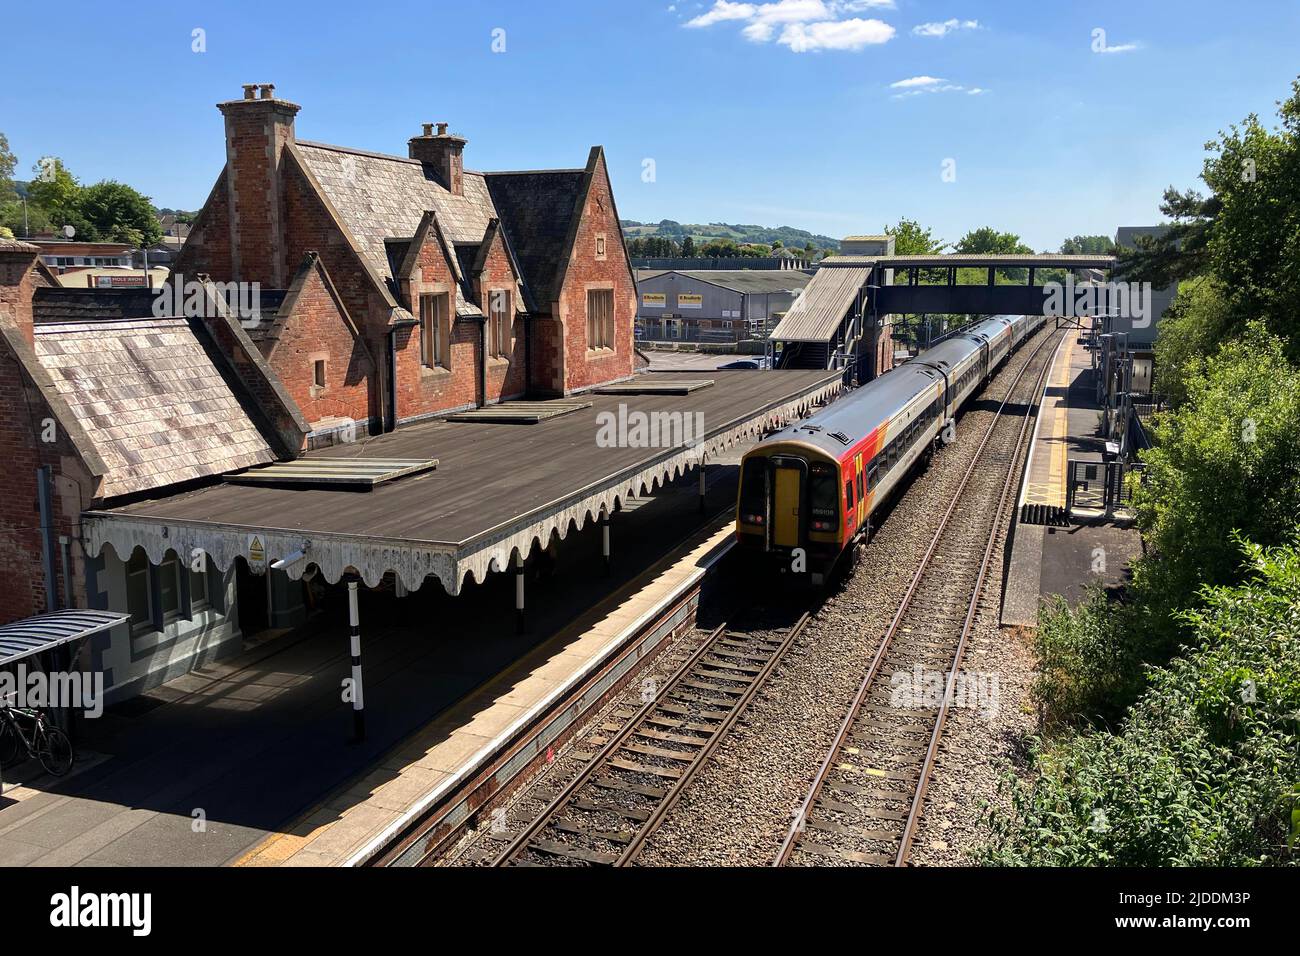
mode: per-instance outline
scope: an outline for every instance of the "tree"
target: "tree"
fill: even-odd
[[[13,174],[17,164],[16,158],[10,149],[8,141],[4,134],[0,132],[0,202],[12,201],[15,196],[13,180]]]
[[[949,243],[934,237],[932,229],[921,227],[917,221],[903,218],[895,226],[885,226],[884,233],[894,238],[894,250],[896,255],[923,255],[944,253]]]
[[[102,240],[121,242],[137,247],[153,245],[161,239],[162,231],[154,208],[148,198],[131,187],[112,180],[105,180],[82,190],[79,203],[80,213]]]
[[[1097,254],[1107,255],[1115,253],[1116,247],[1111,237],[1099,235],[1080,235],[1064,240],[1060,248],[1060,253],[1064,255]]]
[[[700,255],[710,258],[732,258],[740,255],[739,248],[733,240],[720,238],[711,240],[702,247]]]
[[[965,234],[955,245],[955,251],[964,254],[1032,254],[1034,250],[1022,242],[1018,235],[1008,232],[999,232],[990,227],[981,227]]]
[[[54,229],[62,229],[67,226],[72,226],[76,237],[88,241],[98,241],[100,237],[97,231],[83,215],[80,207],[83,188],[75,176],[69,172],[58,157],[45,157],[33,166],[34,177],[27,187],[29,205],[40,209]]]
[[[1260,545],[1278,544],[1300,514],[1300,370],[1289,364],[1283,353],[1283,342],[1259,323],[1252,323],[1241,338],[1228,341],[1208,360],[1192,357],[1185,378],[1188,395],[1184,404],[1158,421],[1153,448],[1142,453],[1145,470],[1143,482],[1135,489],[1134,507],[1148,547],[1160,555],[1160,561],[1144,568],[1136,584],[1156,586],[1171,607],[1203,585],[1233,582],[1237,561],[1231,533],[1239,531]]]
[[[1292,83],[1292,96],[1278,105],[1279,127],[1270,132],[1253,113],[1209,143],[1200,179],[1211,189],[1208,196],[1194,190],[1166,189],[1160,211],[1173,222],[1163,236],[1139,240],[1138,249],[1122,252],[1115,277],[1152,283],[1157,289],[1201,274],[1215,278],[1226,305],[1224,335],[1238,335],[1252,319],[1261,318],[1273,333],[1285,339],[1290,357],[1300,357],[1300,339],[1295,322],[1300,306],[1300,226],[1300,79]]]
[[[955,245],[955,252],[966,254],[995,254],[1008,255],[1031,254],[1035,251],[1023,242],[1018,235],[1008,232],[999,232],[990,227],[982,227],[966,233]],[[1006,268],[998,270],[998,275],[1004,277],[1008,281],[1019,284],[1027,281],[1028,271],[1023,268]],[[977,270],[959,270],[959,281],[974,282],[982,281]]]
[[[681,246],[681,257],[690,258],[697,256],[696,245],[694,239],[690,235],[686,235],[683,239]]]

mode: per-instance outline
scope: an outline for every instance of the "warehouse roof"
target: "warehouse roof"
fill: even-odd
[[[648,276],[638,274],[638,281],[673,274],[745,294],[763,294],[802,290],[811,280],[811,276],[799,270],[786,269],[782,270],[703,270],[658,272]]]

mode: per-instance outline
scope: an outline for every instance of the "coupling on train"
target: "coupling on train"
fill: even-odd
[[[769,435],[744,456],[738,494],[736,530],[740,545],[769,554],[785,569],[810,573],[813,584],[821,584],[835,563],[854,541],[869,531],[872,514],[900,485],[913,466],[938,444],[951,441],[958,411],[1009,354],[1045,322],[1042,316],[998,315],[948,339],[863,386],[804,421]]]

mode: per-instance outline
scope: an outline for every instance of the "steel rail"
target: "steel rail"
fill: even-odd
[[[1017,371],[983,436],[912,578],[908,588],[882,639],[841,723],[831,746],[820,764],[807,793],[796,812],[772,865],[778,868],[786,864],[796,848],[812,807],[822,791],[835,759],[849,736],[860,711],[878,675],[881,666],[908,611],[970,480],[982,462],[982,456],[1017,386],[1042,348],[1057,337],[1050,335],[1035,347]],[[1014,472],[1017,455],[1013,456],[1008,472]],[[997,522],[990,536],[996,536]]]
[[[511,842],[493,861],[492,867],[505,866],[517,859],[543,830],[565,810],[579,793],[667,699],[680,682],[691,674],[729,633],[725,623],[712,630],[706,639],[669,677],[651,700],[647,701],[586,763],[583,768]],[[778,645],[728,710],[728,716],[715,727],[710,735],[700,739],[701,746],[646,819],[640,825],[613,865],[625,866],[638,856],[650,835],[657,829],[700,769],[704,766],[807,624],[811,614],[806,610],[786,633]]]

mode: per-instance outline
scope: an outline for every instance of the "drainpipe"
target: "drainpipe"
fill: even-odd
[[[388,393],[385,414],[386,421],[382,429],[383,432],[389,432],[395,429],[397,418],[397,393],[396,372],[397,368],[396,351],[396,328],[390,328],[388,334],[388,347],[387,351],[388,365],[387,373],[388,383]]]
[[[41,527],[42,557],[44,570],[47,612],[56,611],[58,602],[57,585],[54,561],[55,549],[55,540],[52,513],[52,505],[50,489],[51,469],[47,464],[36,468],[39,514]]]
[[[488,319],[485,315],[479,326],[480,361],[478,367],[478,397],[477,406],[481,408],[487,406],[486,384]]]
[[[396,339],[398,331],[418,326],[418,321],[412,318],[395,322],[389,327],[388,333],[387,366],[388,392],[385,413],[386,420],[382,430],[386,432],[391,432],[396,428],[398,417],[397,376],[397,354]]]
[[[65,535],[60,535],[58,540],[60,545],[62,572],[64,580],[64,607],[69,608],[74,607],[74,597],[71,570],[70,538]]]
[[[525,313],[523,321],[524,347],[524,397],[528,398],[532,393],[531,368],[531,335],[532,317],[531,313]]]

